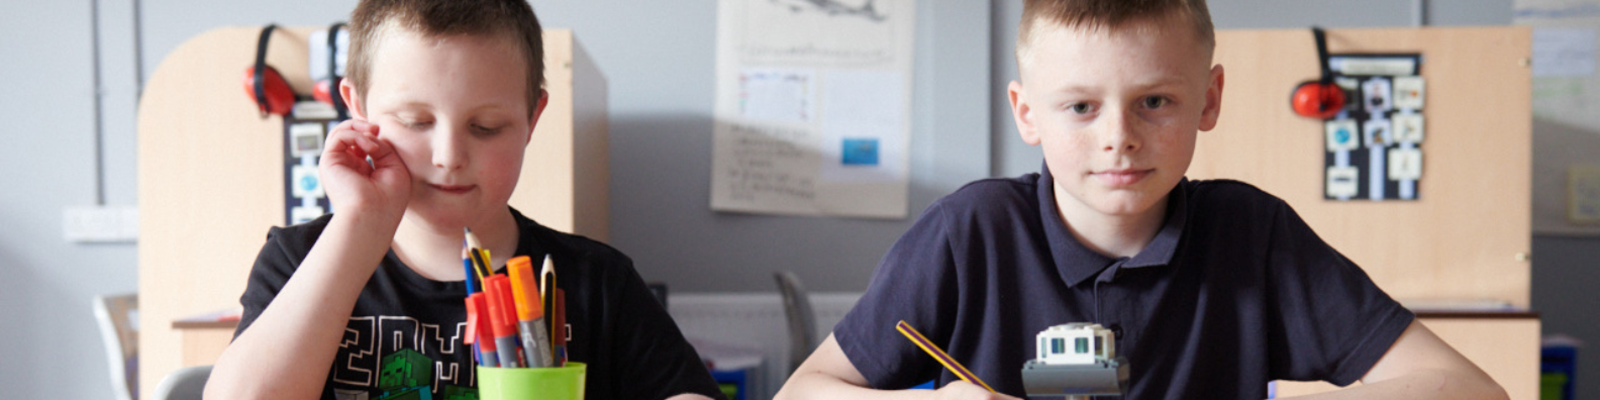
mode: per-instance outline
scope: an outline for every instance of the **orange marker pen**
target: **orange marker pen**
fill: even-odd
[[[507,271],[510,276],[511,290],[513,294],[523,351],[531,367],[548,367],[553,366],[545,327],[543,303],[537,292],[530,259],[526,256],[517,256],[508,261]]]

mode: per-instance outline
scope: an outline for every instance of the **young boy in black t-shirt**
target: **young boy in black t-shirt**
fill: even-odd
[[[567,325],[554,330],[566,336],[570,360],[586,363],[588,398],[721,398],[716,384],[660,304],[654,300],[626,256],[602,243],[545,228],[508,207],[536,121],[546,105],[541,29],[529,5],[523,0],[362,0],[351,16],[350,74],[339,87],[353,118],[330,131],[319,170],[336,213],[302,225],[272,229],[253,269],[242,301],[245,311],[234,340],[215,366],[206,389],[208,398],[367,399],[427,394],[408,398],[475,398],[476,374],[471,347],[461,342],[465,328],[465,271],[462,264],[463,227],[471,227],[495,257],[497,270],[512,256],[552,257],[565,296]]]
[[[1035,335],[1048,327],[1073,322],[1097,322],[1115,333],[1115,348],[1131,365],[1126,399],[1261,399],[1270,380],[1326,380],[1343,386],[1358,380],[1365,385],[1307,398],[1408,399],[1505,398],[1505,392],[1484,373],[1414,320],[1414,316],[1377,288],[1359,268],[1319,239],[1285,202],[1246,184],[1230,181],[1187,181],[1184,176],[1193,154],[1197,131],[1213,129],[1220,113],[1224,68],[1212,65],[1213,29],[1203,0],[1027,0],[1016,46],[1021,79],[1008,87],[1014,118],[1024,142],[1044,148],[1043,173],[974,182],[933,204],[887,254],[861,300],[779,392],[780,399],[919,398],[985,399],[1024,396],[1021,369],[1035,354]],[[894,329],[903,319],[1000,393],[959,380]],[[900,391],[936,379],[937,391]]]

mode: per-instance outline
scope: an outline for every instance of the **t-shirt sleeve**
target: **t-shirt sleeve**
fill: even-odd
[[[1291,207],[1280,200],[1273,221],[1269,253],[1267,303],[1273,309],[1268,316],[1272,378],[1305,381],[1324,380],[1342,387],[1355,382],[1370,370],[1414,319],[1414,315],[1376,286],[1363,270],[1319,238]]]
[[[612,328],[614,346],[610,351],[616,361],[611,363],[618,371],[613,376],[618,378],[620,398],[639,399],[661,399],[684,393],[696,393],[716,399],[725,398],[695,349],[686,340],[673,320],[633,268],[631,260],[620,255],[619,267],[612,270],[606,297],[615,301],[615,305],[607,305],[606,325]]]
[[[266,242],[259,253],[249,275],[246,288],[240,299],[243,311],[235,332],[234,337],[244,332],[273,300],[288,281],[300,260],[291,256],[285,246],[284,236],[286,233],[282,228],[274,227],[268,233]]]
[[[897,323],[903,320],[936,344],[946,348],[954,328],[955,303],[959,298],[955,263],[946,216],[940,203],[934,203],[889,250],[874,273],[866,291],[858,302],[834,328],[834,337],[851,362],[873,388],[888,390],[903,389],[938,378],[941,366],[896,330]]]

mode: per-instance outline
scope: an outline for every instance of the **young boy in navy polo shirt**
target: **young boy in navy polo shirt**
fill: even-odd
[[[1265,398],[1269,380],[1327,381],[1343,386],[1359,380],[1365,385],[1313,397],[1433,399],[1506,398],[1506,394],[1492,379],[1414,320],[1414,316],[1374,285],[1361,269],[1318,238],[1285,202],[1249,185],[1232,181],[1189,181],[1183,177],[1193,155],[1197,133],[1216,126],[1224,81],[1223,66],[1212,64],[1213,28],[1203,0],[1027,0],[1016,46],[1021,80],[1008,86],[1013,115],[1024,142],[1043,147],[1045,164],[1040,174],[977,181],[934,203],[885,256],[862,299],[782,388],[779,398],[1006,398],[1024,395],[1021,366],[1034,355],[1035,335],[1050,326],[1072,322],[1096,322],[1116,332],[1116,350],[1132,364],[1127,399]],[[958,379],[894,329],[899,320],[907,321],[1001,394]],[[896,391],[931,380],[937,380],[937,391]]]

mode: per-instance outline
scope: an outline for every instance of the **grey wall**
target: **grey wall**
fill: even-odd
[[[0,385],[9,393],[66,398],[109,398],[111,392],[104,355],[89,301],[94,294],[135,291],[135,253],[132,245],[71,245],[62,240],[62,205],[94,205],[101,196],[110,204],[133,204],[134,176],[123,171],[108,171],[105,189],[97,195],[95,136],[91,2],[68,2],[7,2],[0,5],[0,68],[0,122],[0,171],[4,171],[0,193],[0,310]],[[132,166],[132,73],[125,69],[104,76],[108,104],[118,104],[122,110],[106,110],[107,119],[119,122],[104,143],[126,150],[106,152],[105,161]],[[130,66],[132,41],[107,41],[104,59]],[[127,17],[132,7],[107,7],[108,21],[118,14]],[[122,18],[122,24],[108,23],[109,28],[130,26],[131,18]],[[77,376],[100,378],[80,382]]]
[[[168,53],[188,38],[218,26],[279,24],[318,26],[346,18],[355,1],[293,0],[275,2],[176,0],[92,0],[72,2],[0,2],[0,86],[0,117],[5,189],[0,197],[0,279],[0,365],[0,385],[10,393],[44,394],[53,398],[111,398],[104,358],[89,309],[89,296],[136,290],[135,246],[70,244],[61,239],[61,209],[63,205],[136,204],[134,112],[139,75],[148,76]],[[709,212],[709,167],[716,1],[532,0],[547,27],[573,28],[609,80],[612,145],[612,243],[634,257],[646,279],[670,282],[674,291],[769,291],[771,270],[794,269],[814,291],[862,291],[879,256],[911,222],[743,215]],[[911,201],[912,214],[965,182],[985,176],[1011,176],[1038,170],[1040,153],[1017,140],[1002,90],[1016,74],[1010,52],[1021,0],[919,0]],[[1600,304],[1593,267],[1600,266],[1600,238],[1534,238],[1534,306],[1544,314],[1546,332],[1567,332],[1600,346],[1600,328],[1590,315]],[[1338,2],[1259,0],[1212,0],[1212,12],[1218,28],[1296,28],[1314,24],[1332,27],[1410,26],[1415,19],[1412,2],[1381,0]],[[1429,0],[1429,23],[1437,25],[1509,24],[1512,0]],[[104,136],[104,187],[96,184],[92,26],[100,26]],[[1589,355],[1580,367],[1580,397],[1600,399],[1600,357]],[[90,1],[100,2],[100,20],[91,21]],[[142,28],[135,36],[135,16]]]
[[[1596,317],[1600,308],[1600,271],[1600,238],[1588,237],[1551,237],[1535,236],[1533,242],[1532,307],[1541,314],[1542,330],[1546,335],[1561,333],[1575,337],[1585,342],[1587,347],[1579,352],[1575,383],[1575,399],[1600,399],[1600,351],[1600,321]]]

